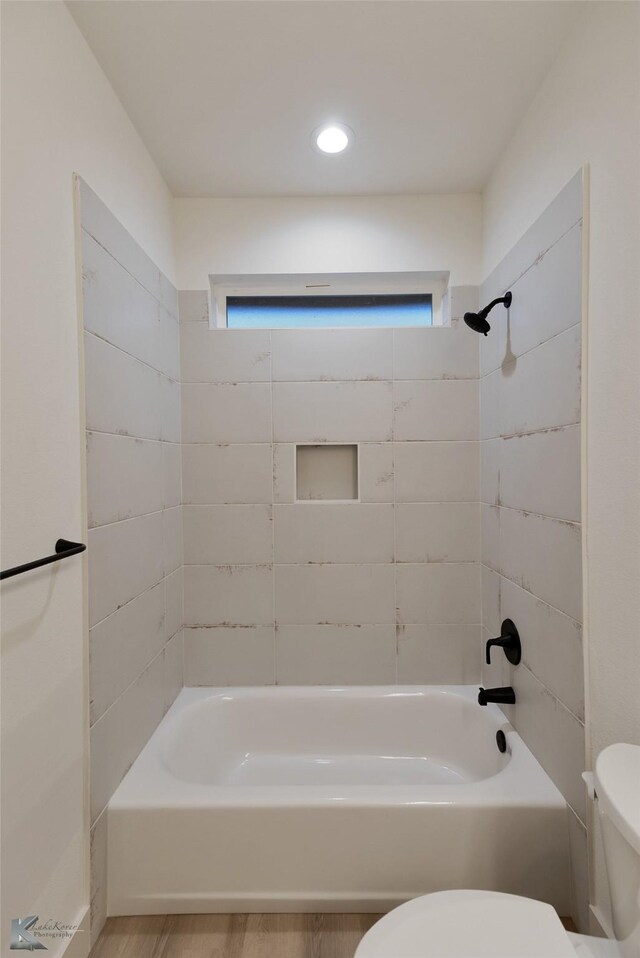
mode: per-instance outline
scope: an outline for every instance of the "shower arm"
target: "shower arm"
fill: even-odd
[[[504,304],[506,308],[510,307],[512,299],[512,294],[509,292],[502,297],[496,298],[480,311],[478,315],[485,317],[497,305]]]

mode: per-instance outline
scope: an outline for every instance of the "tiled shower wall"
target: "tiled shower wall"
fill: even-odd
[[[523,662],[511,667],[499,650],[493,650],[493,665],[482,670],[486,685],[514,685],[517,701],[504,711],[568,801],[573,880],[573,915],[581,930],[588,931],[585,808],[585,788],[580,776],[585,766],[584,725],[584,678],[582,636],[580,453],[581,387],[582,179],[575,177],[481,287],[481,299],[485,303],[511,289],[514,301],[508,315],[501,310],[492,313],[492,332],[481,340],[482,614],[484,640],[499,633],[501,620],[513,618],[522,638]]]
[[[91,933],[94,940],[106,915],[106,804],[182,686],[182,560],[179,351],[176,291],[87,185],[80,182],[85,354],[89,585],[91,881]]]
[[[475,682],[479,676],[480,608],[480,538],[478,412],[478,339],[463,326],[427,329],[230,331],[209,329],[206,292],[180,293],[182,376],[183,497],[185,577],[185,685],[459,682]],[[295,443],[358,443],[360,501],[342,504],[295,502]]]

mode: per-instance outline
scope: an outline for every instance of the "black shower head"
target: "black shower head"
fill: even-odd
[[[464,320],[469,328],[478,333],[485,335],[490,331],[491,327],[486,318],[490,311],[497,305],[502,303],[507,309],[511,306],[512,296],[511,292],[507,292],[504,297],[498,298],[493,301],[477,313],[468,312],[464,314]]]

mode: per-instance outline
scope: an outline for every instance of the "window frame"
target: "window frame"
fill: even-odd
[[[227,298],[285,296],[336,296],[426,294],[431,295],[432,313],[432,326],[443,326],[443,299],[448,283],[448,273],[430,273],[415,271],[390,273],[350,273],[243,275],[210,276],[209,324],[212,329],[227,329]],[[362,326],[346,327],[306,327],[300,326],[285,329],[326,329],[335,328],[346,329],[423,328],[414,326],[370,327]]]

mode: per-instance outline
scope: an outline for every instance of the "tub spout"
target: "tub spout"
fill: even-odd
[[[489,703],[506,704],[515,704],[516,699],[513,687],[505,687],[485,689],[480,686],[478,698],[478,702],[481,706],[485,706]]]

